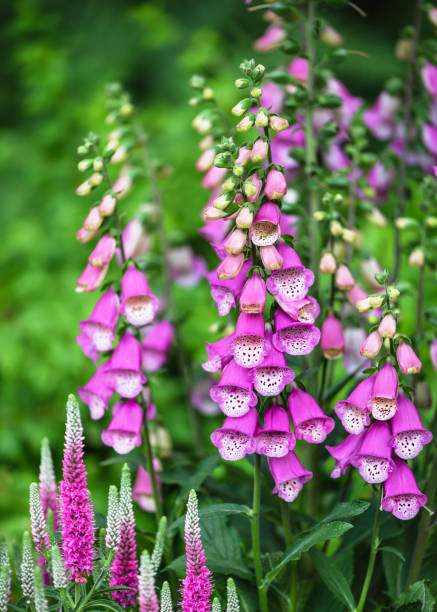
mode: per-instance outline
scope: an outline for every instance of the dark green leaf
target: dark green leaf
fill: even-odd
[[[199,518],[203,519],[218,515],[221,516],[233,514],[241,514],[250,517],[251,510],[248,506],[230,503],[225,503],[221,504],[215,504],[204,508],[199,511]],[[167,532],[170,532],[176,529],[185,522],[185,516],[182,516],[167,527]]]
[[[313,548],[310,553],[311,558],[321,579],[334,594],[341,601],[347,606],[349,610],[354,610],[356,606],[354,598],[349,585],[343,574],[335,564],[334,559],[330,557],[326,557],[322,552],[315,548]]]
[[[335,520],[342,520],[351,518],[359,515],[364,513],[370,506],[370,502],[359,500],[355,500],[349,503],[345,502],[336,505],[335,509],[320,521],[320,524],[326,523]]]
[[[428,587],[425,581],[421,580],[411,585],[406,592],[405,592],[399,597],[395,603],[395,609],[398,610],[407,609],[407,605],[412,603],[419,602],[421,603],[420,612],[431,612],[434,608],[435,600]]]

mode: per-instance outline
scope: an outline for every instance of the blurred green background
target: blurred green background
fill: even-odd
[[[260,12],[247,13],[243,0],[150,2],[102,0],[72,2],[65,0],[11,0],[1,3],[1,81],[4,89],[0,102],[0,212],[2,281],[0,287],[1,338],[0,363],[1,426],[0,461],[0,531],[17,536],[27,525],[28,484],[38,476],[40,439],[46,434],[51,440],[59,476],[66,395],[89,378],[93,370],[75,342],[79,320],[88,316],[96,297],[74,293],[75,280],[85,264],[89,249],[74,239],[90,204],[73,193],[81,178],[76,168],[76,147],[88,132],[105,133],[104,84],[117,79],[132,93],[135,104],[143,109],[143,121],[150,135],[155,156],[173,167],[173,175],[164,194],[166,223],[169,234],[184,235],[198,253],[207,255],[208,248],[198,236],[199,212],[207,195],[199,185],[199,174],[194,170],[198,138],[190,126],[194,110],[187,106],[190,91],[187,82],[193,72],[207,74],[227,109],[237,96],[233,85],[241,59],[252,55],[251,43],[266,27]],[[339,68],[338,74],[350,90],[371,102],[387,78],[404,70],[393,58],[393,49],[399,29],[409,21],[413,3],[387,1],[359,3],[369,15],[365,20],[350,8],[327,12],[330,23],[343,32],[346,48],[364,51],[369,56],[351,55]],[[181,313],[191,312],[184,329],[188,350],[197,364],[202,360],[209,325],[218,319],[205,282],[193,291],[177,289],[176,296]],[[118,466],[101,476],[100,461],[113,453],[100,443],[101,423],[93,423],[83,410],[91,487],[98,511],[104,511],[104,497],[111,477],[118,480]],[[189,441],[189,431],[175,385],[167,381],[158,395],[161,415],[172,414],[169,427],[178,444]],[[375,251],[383,252],[384,244],[380,231],[375,233]],[[257,58],[272,67],[278,56],[273,54]]]

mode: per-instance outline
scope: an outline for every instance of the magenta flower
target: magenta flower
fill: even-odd
[[[323,155],[323,160],[324,164],[329,171],[334,172],[338,172],[345,168],[351,167],[351,161],[339,144],[335,142],[331,142],[327,150]]]
[[[201,279],[206,275],[207,271],[205,262],[202,258],[195,255],[189,246],[183,246],[179,247],[175,247],[169,250],[167,256],[170,269],[170,276],[177,285],[188,288],[196,286]]]
[[[430,153],[435,156],[437,155],[437,127],[434,126],[428,123],[422,123],[422,138],[423,142]]]
[[[321,334],[321,347],[323,355],[327,359],[338,359],[343,355],[344,351],[345,343],[342,326],[340,322],[333,313],[330,313],[322,325]]]
[[[136,602],[136,595],[138,591],[138,563],[136,557],[135,521],[132,504],[132,496],[131,479],[129,467],[125,464],[122,469],[120,492],[119,514],[120,518],[120,539],[111,569],[110,586],[126,586],[134,590],[112,591],[112,599],[117,602],[124,608],[128,606],[135,606]]]
[[[335,424],[333,419],[325,415],[315,400],[307,393],[296,387],[295,387],[289,396],[288,401],[288,407],[294,426],[294,432],[297,440],[303,439],[307,442],[312,443],[320,443],[324,441],[329,433],[333,430]]]
[[[217,276],[219,279],[230,280],[235,278],[239,273],[244,263],[244,257],[243,253],[236,254],[238,255],[228,254],[226,255],[219,265],[216,271]]]
[[[212,343],[206,343],[206,350],[208,358],[202,365],[203,369],[208,372],[215,372],[222,371],[226,364],[230,361],[232,357],[229,351],[229,345],[233,340],[236,334],[232,334]]]
[[[383,421],[375,421],[365,433],[360,449],[351,460],[351,464],[358,469],[361,475],[366,482],[373,484],[381,483],[385,481],[394,468],[394,464],[391,455],[391,448],[390,441],[391,435],[390,428],[387,422]]]
[[[257,51],[266,52],[270,51],[278,47],[285,40],[286,36],[286,32],[283,28],[276,24],[271,24],[263,35],[254,42],[253,46]]]
[[[93,266],[88,263],[83,271],[77,280],[76,285],[75,291],[79,293],[88,292],[93,292],[100,286],[104,279],[106,275],[108,269],[108,265],[103,266],[101,267]]]
[[[336,446],[325,446],[326,450],[333,456],[336,461],[335,466],[330,475],[331,478],[338,478],[345,473],[347,467],[351,464],[351,460],[359,450],[364,436],[364,431],[357,435],[351,434]]]
[[[277,350],[292,355],[304,355],[310,353],[320,340],[320,330],[316,327],[310,324],[297,322],[292,319],[279,308],[275,313],[274,319],[275,327],[275,332],[272,339],[273,345]]]
[[[221,242],[222,242],[228,231],[229,227],[229,219],[216,219],[218,220],[207,221],[203,227],[199,229],[199,234],[201,234],[212,246]]]
[[[259,249],[260,256],[264,267],[266,270],[275,271],[281,269],[283,265],[283,259],[277,248],[273,244],[268,246],[261,246]]]
[[[77,389],[80,397],[83,402],[88,405],[92,419],[96,420],[101,418],[104,414],[108,407],[108,402],[114,393],[113,389],[106,384],[104,374],[108,369],[110,365],[110,362],[104,362],[98,369],[86,385]]]
[[[399,98],[391,95],[384,91],[379,96],[372,108],[365,111],[363,115],[363,119],[365,124],[377,139],[382,140],[387,140],[391,138],[395,135],[396,123],[396,115],[400,107],[401,102]]]
[[[100,352],[112,349],[114,337],[114,330],[117,323],[119,311],[119,303],[118,296],[111,287],[98,300],[88,320],[80,321],[80,329],[82,336],[86,336],[91,340],[96,350]]]
[[[203,376],[192,388],[190,398],[192,406],[198,410],[202,414],[209,416],[213,416],[220,413],[220,409],[217,405],[211,398],[210,394],[212,387],[216,385],[216,380],[211,376]]]
[[[227,460],[236,461],[243,458],[247,454],[252,454],[255,450],[255,446],[254,435],[256,430],[258,419],[258,414],[255,408],[251,407],[247,413],[239,417],[227,417],[224,422],[222,428],[215,430],[210,437],[213,445],[217,447],[222,458]]]
[[[145,234],[142,224],[138,219],[133,219],[127,223],[122,233],[123,248],[126,259],[136,259],[141,255],[145,253],[150,249],[151,243],[150,237]],[[122,264],[121,252],[120,249],[116,249],[116,254],[119,264]]]
[[[313,474],[302,466],[294,451],[290,451],[285,457],[269,457],[268,462],[271,473],[275,483],[272,493],[277,493],[280,498],[289,503],[294,501],[300,492],[304,484],[312,478]]]
[[[237,321],[234,339],[229,343],[229,351],[234,357],[237,364],[245,368],[252,368],[260,364],[268,353],[270,349],[270,343],[265,333],[265,323],[263,315],[259,314],[247,314],[243,312],[239,316]]]
[[[364,431],[365,427],[370,424],[369,411],[367,404],[372,392],[375,376],[370,376],[359,383],[347,399],[337,402],[334,409],[336,414],[341,421],[343,426],[348,433],[357,435]]]
[[[101,267],[109,264],[110,263],[115,252],[116,244],[115,238],[114,238],[108,234],[102,237],[99,241],[94,249],[90,255],[88,260],[91,265]]]
[[[398,377],[395,368],[387,361],[383,367],[379,370],[375,376],[373,388],[372,392],[367,403],[367,408],[371,411],[374,418],[381,421],[385,421],[391,419],[395,414],[397,407],[396,401],[398,389]]]
[[[148,372],[154,372],[163,366],[166,361],[168,352],[173,341],[174,331],[173,325],[169,321],[165,319],[142,330],[143,338],[141,345],[141,357],[142,367]]]
[[[249,371],[245,368],[238,365],[236,361],[232,360],[225,368],[219,383],[211,388],[210,395],[212,400],[217,403],[226,416],[231,417],[239,417],[248,413],[251,407],[255,406],[257,402],[257,397],[252,390],[253,386],[249,376]]]
[[[254,273],[245,283],[242,289],[239,301],[240,310],[248,314],[261,314],[264,312],[266,301],[266,286],[264,280],[260,277],[258,273]]]
[[[269,200],[276,200],[282,198],[285,194],[287,190],[287,184],[283,173],[278,170],[271,169],[268,174],[266,180],[264,192]]]
[[[362,357],[375,358],[378,354],[382,346],[383,338],[377,329],[369,334],[362,344],[360,348],[360,353]]]
[[[421,71],[422,79],[425,87],[428,92],[431,96],[436,97],[437,95],[437,67],[429,62],[426,62]]]
[[[108,368],[104,374],[104,379],[107,385],[126,398],[133,398],[141,391],[142,385],[146,382],[146,378],[141,370],[141,345],[130,332],[126,332],[116,348],[111,358]]]
[[[435,339],[434,339],[430,346],[430,354],[432,363],[435,371],[437,371],[437,338]]]
[[[401,392],[398,397],[398,408],[391,421],[391,428],[393,436],[391,441],[395,452],[401,459],[408,460],[415,458],[419,455],[424,445],[429,443],[433,439],[433,434],[424,428],[419,415],[413,403]]]
[[[420,509],[427,502],[427,498],[418,488],[413,472],[407,463],[395,458],[394,463],[395,468],[384,484],[385,495],[382,501],[382,507],[385,511],[390,512],[397,518],[403,520],[409,520],[415,517]]]
[[[125,403],[119,402],[114,406],[113,413],[113,417],[107,429],[103,430],[101,436],[102,440],[105,445],[113,447],[116,452],[120,454],[125,454],[137,447],[141,445],[141,429],[143,421],[143,409],[138,403],[131,399]]]
[[[295,57],[291,62],[288,68],[288,72],[295,77],[297,81],[303,85],[307,85],[306,84],[308,77],[308,62],[306,58]]]
[[[181,604],[182,612],[211,612],[210,600],[212,591],[212,577],[211,573],[206,565],[206,558],[201,539],[201,534],[199,522],[197,497],[195,491],[191,490],[189,496],[185,521],[186,576],[183,581],[182,590],[182,600]]]
[[[219,186],[222,182],[227,172],[226,168],[219,168],[213,165],[204,176],[202,180],[202,186],[206,189],[212,190]]]
[[[262,93],[260,100],[262,107],[266,108],[270,108],[270,112],[274,113],[278,113],[282,108],[285,95],[282,88],[272,81],[268,81],[264,83],[263,82]]]
[[[208,274],[208,279],[211,289],[211,296],[216,303],[218,308],[218,312],[220,316],[226,316],[230,311],[232,307],[236,307],[237,300],[240,295],[246,279],[247,273],[251,266],[251,260],[246,260],[238,273],[233,279],[224,279],[218,278],[217,273],[214,271]]]
[[[291,301],[285,300],[277,295],[275,297],[278,304],[284,312],[296,321],[303,323],[308,323],[313,324],[320,313],[320,308],[318,302],[313,298],[309,296],[301,299]]]
[[[274,396],[278,395],[282,392],[286,385],[291,383],[294,379],[294,373],[287,365],[285,355],[281,352],[277,350],[272,346],[268,354],[260,365],[249,371],[249,379],[253,382],[255,390],[261,395],[266,396]]]
[[[142,510],[149,512],[156,512],[156,510],[152,487],[150,474],[140,465],[138,469],[137,475],[132,493],[132,497]],[[153,462],[156,480],[159,492],[161,491],[161,479],[156,474],[163,469],[158,459],[154,458]]]
[[[94,343],[88,336],[82,335],[78,335],[75,339],[77,343],[81,348],[85,356],[91,360],[96,366],[99,360],[99,353],[95,347]]]
[[[63,479],[60,484],[60,516],[62,539],[62,548],[64,564],[69,580],[73,580],[77,583],[86,581],[94,566],[94,530],[93,507],[87,486],[87,474],[83,459],[84,454],[83,431],[80,416],[79,404],[73,395],[69,395],[67,403],[67,416],[63,464]]]
[[[264,413],[264,428],[258,426],[255,436],[256,453],[272,457],[284,457],[290,451],[294,449],[296,442],[294,434],[290,430],[290,423],[289,416],[284,408],[274,404]]]
[[[414,351],[408,343],[402,342],[398,346],[396,352],[397,361],[400,369],[403,374],[415,374],[420,372],[422,368],[422,364]]]
[[[384,202],[387,198],[390,189],[393,183],[395,175],[394,168],[387,168],[379,161],[372,166],[367,175],[367,180],[370,186],[375,191],[375,195],[372,199],[374,202],[379,204]]]
[[[283,243],[279,243],[278,247],[278,251],[283,259],[283,265],[281,270],[274,271],[267,280],[267,288],[270,293],[286,301],[292,301],[302,299],[306,297],[308,289],[314,282],[314,275],[312,271],[303,266],[295,250]]]
[[[249,231],[249,235],[252,243],[260,247],[273,245],[280,238],[280,219],[281,215],[279,207],[275,204],[271,202],[267,202],[258,209]]]
[[[155,316],[159,306],[159,300],[151,294],[146,278],[136,267],[132,265],[125,272],[122,280],[121,313],[126,317],[130,324],[139,327],[146,325],[152,322]]]
[[[242,252],[247,242],[247,237],[246,233],[242,230],[237,228],[227,236],[223,243],[223,247],[226,252],[234,254],[238,254]]]

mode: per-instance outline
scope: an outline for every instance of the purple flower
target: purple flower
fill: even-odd
[[[146,278],[135,266],[131,265],[126,271],[122,279],[122,299],[120,311],[127,319],[130,324],[139,328],[152,322],[159,307],[159,300],[151,294]]]
[[[267,280],[267,288],[270,293],[286,301],[291,301],[301,299],[306,297],[308,289],[314,282],[314,275],[312,271],[303,266],[297,253],[290,247],[280,242],[278,246],[278,251],[283,259],[283,264],[281,270],[275,270]]]
[[[190,247],[185,246],[170,249],[167,255],[170,269],[170,275],[173,281],[180,286],[189,288],[195,286],[206,275],[207,271],[205,262],[202,258],[195,255]]]
[[[269,200],[276,200],[282,198],[285,194],[287,190],[287,184],[283,173],[278,170],[271,169],[268,174],[266,180],[264,192]]]
[[[210,395],[212,400],[217,403],[226,416],[231,417],[239,417],[248,413],[251,407],[255,406],[257,402],[257,398],[255,394],[252,390],[253,386],[247,369],[237,364],[233,359],[224,369],[220,382],[211,389]]]
[[[341,421],[343,426],[348,433],[357,435],[364,431],[365,427],[370,424],[369,411],[367,404],[372,392],[374,380],[375,376],[370,376],[359,383],[346,400],[342,400],[336,403],[334,410],[336,414]]]
[[[395,452],[401,459],[408,460],[415,458],[419,455],[424,445],[429,443],[433,439],[433,434],[424,428],[418,413],[414,405],[404,394],[400,393],[398,399],[398,408],[391,421],[391,428],[393,436],[391,441]]]
[[[423,82],[426,89],[431,96],[436,97],[437,95],[437,67],[429,62],[426,62],[422,69],[421,73]]]
[[[286,385],[291,383],[294,379],[294,373],[287,365],[285,355],[281,352],[277,350],[272,346],[268,354],[260,365],[252,369],[249,373],[249,379],[253,382],[255,389],[260,395],[267,396],[275,396],[280,394]]]
[[[231,360],[231,354],[228,347],[236,335],[232,334],[212,343],[207,343],[206,348],[208,359],[202,365],[203,369],[208,372],[217,372],[223,370],[224,366]]]
[[[137,474],[132,494],[133,498],[142,509],[147,512],[156,512],[156,510],[152,487],[150,474],[140,464]],[[159,492],[161,489],[161,479],[156,474],[163,469],[158,459],[154,458],[153,463],[155,473],[155,477]]]
[[[167,359],[167,354],[173,341],[174,331],[173,325],[166,319],[147,327],[142,330],[143,338],[141,345],[141,355],[142,367],[148,372],[156,371],[164,365]]]
[[[108,234],[102,237],[99,241],[94,249],[90,255],[88,260],[91,265],[101,267],[110,263],[114,254],[116,246],[115,238],[114,238]]]
[[[315,400],[307,393],[296,387],[295,387],[289,396],[288,401],[288,407],[294,426],[294,432],[297,439],[303,439],[307,442],[312,443],[320,443],[324,441],[326,437],[333,429],[335,424],[333,419],[325,415]]]
[[[90,409],[91,418],[95,420],[100,419],[104,414],[108,407],[108,402],[114,392],[106,383],[104,375],[110,366],[110,361],[103,363],[94,374],[88,383],[83,387],[78,387],[78,392],[81,399]]]
[[[106,384],[117,392],[123,397],[128,398],[133,398],[141,391],[142,385],[146,382],[146,378],[141,370],[141,347],[139,342],[134,338],[130,332],[126,332],[114,351],[107,369],[104,374],[104,380]]]
[[[62,529],[62,549],[65,569],[68,574],[68,578],[77,582],[87,582],[86,574],[90,574],[94,566],[94,534],[93,507],[87,486],[87,474],[83,459],[84,454],[83,431],[80,416],[79,404],[73,395],[69,395],[67,403],[67,416],[63,464],[63,479],[60,484],[60,513]]]
[[[240,310],[248,314],[261,314],[264,312],[266,301],[266,286],[264,280],[260,277],[258,273],[254,273],[245,283],[242,289],[239,301]]]
[[[365,111],[363,117],[364,122],[376,138],[380,140],[388,140],[394,135],[396,126],[396,115],[400,107],[401,102],[399,98],[391,95],[383,91],[377,99],[373,107]]]
[[[261,206],[255,215],[254,220],[250,228],[249,235],[252,243],[258,246],[269,246],[274,244],[280,237],[280,219],[281,215],[279,207],[275,204],[271,202],[267,202]]]
[[[374,418],[381,421],[385,421],[391,419],[395,414],[397,407],[396,401],[398,389],[398,377],[395,368],[387,361],[383,367],[379,370],[375,376],[373,389],[367,403],[367,408],[371,411]]]
[[[216,384],[216,380],[211,376],[205,376],[196,383],[192,389],[190,397],[192,406],[198,410],[201,413],[207,416],[212,416],[220,413],[220,409],[212,399],[211,400],[210,394],[212,387]]]
[[[351,464],[351,460],[359,449],[361,445],[364,435],[364,430],[359,435],[350,434],[341,442],[335,446],[325,446],[326,450],[333,456],[336,461],[335,466],[330,475],[331,478],[338,478],[345,473],[347,467]]]
[[[390,442],[391,434],[389,424],[385,421],[375,421],[366,432],[359,451],[351,460],[351,464],[358,469],[361,475],[366,482],[373,484],[382,483],[387,479],[390,473],[394,469],[394,465],[391,455],[391,447]]]
[[[218,308],[218,312],[220,316],[226,316],[230,311],[232,307],[236,307],[237,301],[241,293],[248,271],[252,265],[250,260],[246,260],[238,273],[233,279],[224,279],[218,278],[216,271],[207,274],[211,289],[211,296],[216,303]]]
[[[100,267],[96,266],[93,266],[88,263],[83,271],[77,280],[75,290],[77,293],[92,292],[96,290],[100,286],[104,279],[106,275],[108,269],[108,265]]]
[[[137,447],[141,445],[141,429],[143,421],[143,409],[138,403],[131,399],[125,403],[119,402],[113,407],[113,417],[107,429],[103,430],[101,436],[103,443],[114,448],[115,451],[120,454],[125,454]]]
[[[300,492],[304,484],[312,478],[313,474],[304,468],[294,452],[290,451],[285,457],[269,457],[268,462],[271,473],[275,483],[272,493],[277,493],[280,498],[289,503],[294,501]]]
[[[403,374],[415,374],[420,372],[422,368],[422,364],[414,351],[408,343],[401,342],[397,348],[396,355],[399,367]]]
[[[247,413],[239,417],[227,417],[222,427],[211,434],[211,442],[217,447],[222,458],[228,460],[235,461],[243,458],[246,454],[250,454],[254,452],[255,448],[254,436],[258,420],[258,415],[256,409],[252,407]]]
[[[290,451],[294,449],[296,442],[294,434],[290,430],[290,423],[289,416],[284,408],[273,404],[266,412],[264,416],[264,428],[258,426],[255,436],[256,452],[270,457],[284,457]]]
[[[324,322],[321,329],[321,347],[323,355],[327,359],[336,359],[341,357],[344,351],[345,343],[342,326],[340,322],[333,313],[330,313]]]
[[[270,343],[265,333],[265,322],[262,314],[247,314],[243,312],[239,316],[237,321],[234,339],[229,343],[229,351],[234,357],[237,364],[245,368],[252,368],[260,364],[268,353],[270,349]]]
[[[96,350],[100,352],[112,349],[114,337],[114,330],[117,322],[119,311],[119,301],[117,295],[111,287],[97,302],[88,320],[80,321],[80,330],[82,335],[88,337],[92,342]]]
[[[313,324],[320,313],[320,308],[318,302],[313,298],[309,296],[300,299],[289,301],[284,299],[277,295],[275,297],[278,304],[286,314],[296,321],[303,323],[308,323]]]
[[[395,468],[386,481],[384,485],[385,495],[382,501],[382,507],[385,511],[390,512],[397,518],[403,520],[409,520],[415,517],[420,509],[427,501],[427,497],[419,491],[413,472],[407,463],[395,458],[394,463]]]
[[[273,345],[279,351],[292,355],[302,355],[310,353],[320,340],[320,330],[316,327],[310,324],[296,322],[283,311],[279,308],[275,313],[274,319],[275,327],[275,332],[272,338]]]

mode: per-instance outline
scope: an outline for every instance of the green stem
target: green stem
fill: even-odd
[[[289,512],[289,508],[288,503],[281,499],[281,509],[284,532],[286,547],[290,547],[292,543],[292,535],[290,523]],[[296,608],[297,580],[297,561],[292,561],[291,564],[290,596],[290,612],[295,612]]]
[[[379,530],[381,511],[380,507],[381,505],[383,489],[382,485],[380,485],[376,511],[371,541],[371,547],[368,565],[366,574],[363,585],[359,602],[355,612],[362,612],[365,604],[372,577],[377,554],[379,546]]]
[[[423,265],[419,268],[418,281],[417,291],[416,312],[416,319],[415,334],[416,344],[419,340],[422,332],[422,318],[423,300],[424,280],[425,266]]]
[[[122,234],[123,228],[119,211],[119,202],[118,198],[116,194],[113,190],[113,186],[108,169],[106,161],[102,157],[103,163],[102,174],[111,191],[112,196],[116,199],[116,204],[114,210],[114,215],[117,227],[119,233],[119,237],[118,244],[120,249],[121,257],[123,265],[127,263],[127,259],[124,247],[123,239]]]
[[[261,560],[260,537],[260,501],[261,493],[260,489],[261,469],[261,456],[255,453],[253,490],[253,512],[251,528],[252,532],[252,543],[254,558],[255,573],[258,591],[260,612],[268,612],[267,595],[267,590],[262,588],[261,588],[263,577]]]
[[[150,440],[150,435],[148,421],[146,413],[145,415],[143,429],[145,445],[145,452],[151,481],[153,498],[156,510],[155,511],[155,518],[158,525],[162,515],[162,508],[157,483],[156,474],[154,469],[153,460],[153,455],[152,448]]]

